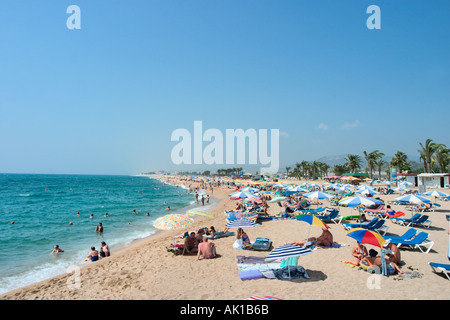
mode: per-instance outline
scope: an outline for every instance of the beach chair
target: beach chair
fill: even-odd
[[[436,273],[439,271],[444,274],[447,278],[449,281],[450,279],[449,273],[450,271],[450,264],[443,264],[439,263],[429,262],[429,264],[432,268],[435,273]]]
[[[345,229],[349,230],[353,228],[365,228],[370,227],[376,224],[380,219],[376,217],[372,219],[372,220],[365,224],[355,223],[341,223],[344,227]]]
[[[391,240],[398,241],[405,240],[409,240],[413,238],[417,233],[418,232],[416,229],[412,228],[409,228],[404,234],[400,236],[384,236],[382,237],[386,240],[390,239]]]
[[[342,218],[339,214],[339,211],[334,209],[327,215],[325,216],[318,216],[318,218],[324,222],[335,222],[333,223],[338,224],[340,223]]]
[[[421,217],[421,214],[419,213],[415,213],[412,218],[392,218],[391,221],[398,224],[405,226],[409,226],[416,221]]]
[[[422,215],[422,216],[411,224],[416,225],[417,225],[428,228],[431,226],[432,221],[429,220],[429,216],[427,215]]]
[[[385,235],[389,229],[389,227],[385,225],[385,220],[383,219],[381,219],[373,225],[366,227],[362,227],[365,228],[371,231],[375,231],[379,233],[380,233],[383,231],[384,231],[383,235]]]
[[[433,241],[428,240],[429,234],[425,232],[420,232],[420,233],[410,240],[391,240],[392,243],[396,244],[399,248],[402,246],[408,246],[413,249],[418,249],[423,253],[424,253],[428,254],[432,247],[433,247],[434,243]],[[427,249],[426,251],[422,250],[422,247],[425,247]]]

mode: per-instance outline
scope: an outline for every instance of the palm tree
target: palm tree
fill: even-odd
[[[384,153],[379,152],[379,150],[376,150],[369,153],[368,154],[365,150],[363,153],[369,169],[370,175],[371,180],[373,176],[373,169],[375,166],[375,162],[379,159],[384,156]]]
[[[342,165],[336,165],[333,167],[333,171],[336,176],[340,176],[344,173],[348,171],[348,168],[346,164]]]
[[[421,148],[424,158],[425,157],[427,165],[427,172],[430,173],[432,172],[432,156],[439,146],[439,144],[432,142],[432,139],[427,139],[425,143],[425,146],[420,143],[419,144]]]
[[[306,177],[306,173],[309,169],[309,164],[308,162],[304,160],[305,161],[302,161],[300,165],[302,169],[303,175],[303,177]]]
[[[440,144],[435,152],[435,157],[437,164],[438,162],[439,171],[440,173],[444,173],[450,161],[450,149],[447,148],[444,144]]]
[[[348,154],[345,160],[347,161],[346,164],[350,169],[352,173],[356,171],[357,168],[358,170],[361,166],[362,159],[361,158],[359,155],[356,155]]]
[[[289,175],[289,172],[291,168],[292,167],[288,167],[284,168],[286,169],[286,177],[290,176]]]
[[[386,164],[386,160],[385,162],[384,160],[380,158],[381,159],[379,159],[373,163],[375,164],[375,165],[378,169],[378,179],[381,180],[381,171],[382,167]]]
[[[331,166],[326,163],[323,163],[321,162],[319,167],[321,172],[321,176],[323,177],[328,175],[328,170],[330,167]]]

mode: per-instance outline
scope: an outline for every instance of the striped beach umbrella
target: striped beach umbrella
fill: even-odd
[[[232,199],[243,199],[254,198],[258,198],[258,195],[257,195],[253,193],[243,191],[240,191],[233,193],[228,196]]]
[[[238,228],[251,227],[255,227],[261,225],[253,221],[246,219],[236,219],[238,220],[233,220],[227,223],[225,226],[229,228]]]
[[[333,198],[333,195],[332,195],[325,193],[317,191],[316,192],[312,192],[306,193],[301,196],[306,197],[310,199],[329,199]]]
[[[395,199],[401,202],[408,202],[414,204],[427,203],[431,203],[431,200],[421,196],[415,195],[406,195],[404,196],[396,197]]]
[[[346,233],[346,235],[356,240],[361,244],[368,244],[376,246],[382,248],[384,244],[385,240],[381,235],[374,231],[370,231],[370,230],[363,228],[353,228]]]
[[[437,197],[448,197],[449,195],[443,192],[436,190],[432,191],[429,191],[423,194],[425,195]]]
[[[377,204],[381,204],[384,202],[377,200],[359,196],[354,196],[356,197],[348,197],[339,201],[340,206],[341,205],[346,205],[349,207],[357,207],[362,205],[365,206],[372,206]]]
[[[313,252],[309,249],[305,248],[301,246],[290,244],[285,244],[275,249],[267,256],[265,260],[282,259],[292,257],[307,255]]]

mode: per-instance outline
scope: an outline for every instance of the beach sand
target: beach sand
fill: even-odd
[[[252,296],[271,296],[287,300],[356,300],[360,299],[389,300],[447,300],[450,296],[450,282],[443,276],[433,273],[427,262],[449,263],[447,253],[449,244],[448,225],[445,215],[450,213],[450,201],[438,201],[443,206],[435,212],[429,213],[433,225],[428,229],[416,228],[428,232],[434,245],[430,252],[425,254],[416,249],[401,248],[402,259],[404,263],[401,267],[403,271],[410,273],[409,266],[416,268],[423,275],[419,278],[408,278],[400,279],[396,276],[380,277],[378,286],[374,286],[373,278],[369,273],[344,265],[341,260],[350,259],[355,240],[346,236],[346,232],[342,225],[331,223],[329,225],[335,241],[344,245],[338,248],[318,248],[313,253],[299,258],[298,264],[306,269],[310,279],[277,280],[268,278],[242,281],[238,275],[237,256],[266,256],[268,252],[233,249],[232,245],[235,240],[234,236],[212,240],[216,246],[219,256],[215,259],[195,261],[196,256],[176,256],[166,250],[173,242],[172,231],[166,231],[136,242],[121,251],[113,252],[111,256],[80,268],[81,288],[72,288],[67,284],[72,282],[74,273],[68,273],[18,289],[11,291],[0,296],[1,300],[111,300],[242,300]],[[252,241],[257,237],[267,237],[272,239],[274,249],[286,242],[305,239],[308,233],[309,225],[295,220],[281,220],[277,221],[263,221],[259,227],[244,229]],[[218,205],[207,211],[216,218],[196,218],[199,227],[215,225],[216,230],[222,230],[226,223],[224,211],[234,208],[235,202],[226,196],[235,190],[225,187],[215,188],[212,196],[218,200]],[[388,234],[397,235],[403,234],[407,228],[387,221],[389,228]],[[280,212],[280,207],[275,203],[270,203],[269,214],[274,215]],[[350,208],[339,207],[342,217],[356,212]],[[321,234],[321,227],[312,226],[310,236],[317,236]],[[385,200],[391,200],[399,194],[379,196]],[[393,205],[393,209],[400,210],[405,207]],[[182,234],[187,229],[176,230],[176,234]],[[322,200],[324,206],[329,206],[328,200]],[[289,183],[300,183],[290,179]],[[410,217],[410,212],[406,210],[406,216]]]

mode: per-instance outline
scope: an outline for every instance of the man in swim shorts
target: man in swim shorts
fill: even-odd
[[[198,251],[197,244],[197,240],[195,236],[195,232],[191,232],[189,236],[185,239],[183,252],[182,255],[195,253]]]

